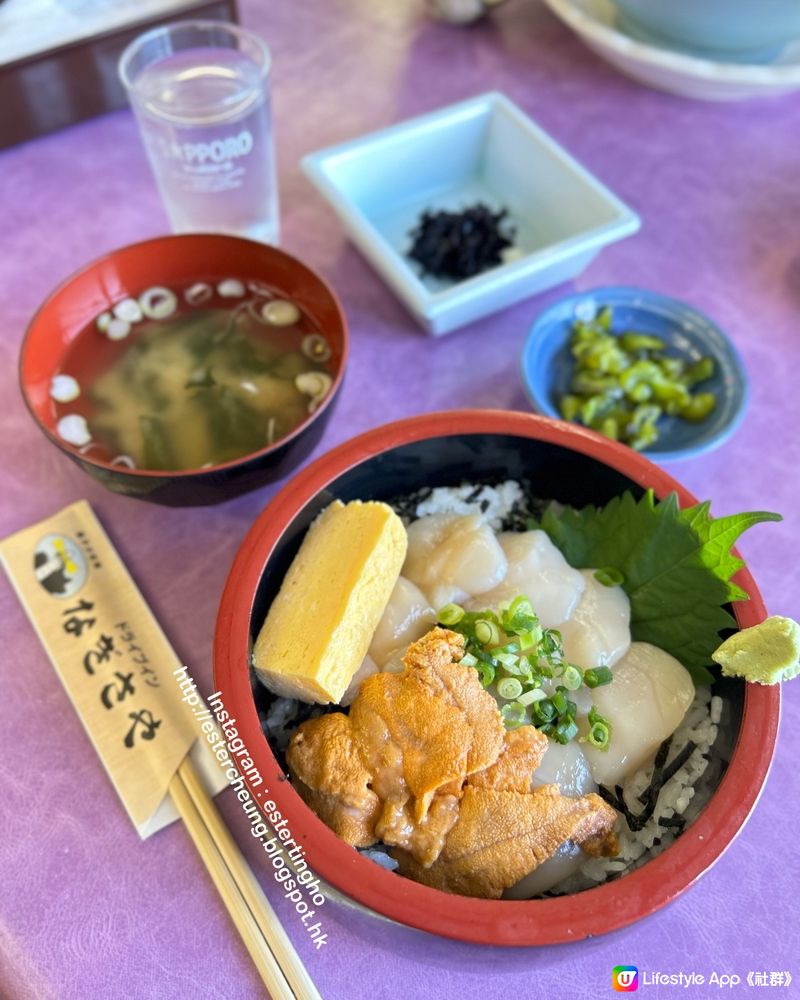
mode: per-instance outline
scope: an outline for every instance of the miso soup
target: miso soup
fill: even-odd
[[[317,408],[333,386],[328,367],[332,349],[308,313],[267,286],[230,279],[215,286],[200,282],[176,292],[159,287],[118,303],[79,335],[65,359],[62,373],[53,379],[51,393],[57,412],[57,434],[85,454],[129,467],[153,470],[187,470],[217,465],[253,453],[287,436]]]

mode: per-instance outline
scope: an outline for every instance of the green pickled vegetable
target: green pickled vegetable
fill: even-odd
[[[687,420],[694,422],[699,422],[705,419],[713,410],[716,404],[716,400],[713,393],[700,393],[691,398],[679,411],[680,416]]]
[[[660,338],[645,334],[630,331],[622,334],[620,338],[623,349],[630,352],[645,351],[660,351],[665,349],[666,345]]]
[[[558,404],[561,417],[599,431],[610,439],[622,441],[637,450],[644,450],[655,444],[659,436],[659,423],[665,415],[697,423],[705,420],[715,408],[716,400],[711,392],[693,392],[694,387],[710,379],[716,370],[713,358],[705,357],[696,360],[667,354],[668,346],[661,338],[641,331],[628,330],[616,335],[612,329],[613,313],[610,307],[604,307],[592,321],[577,320],[573,325],[569,348],[575,363],[567,394],[560,397]]]

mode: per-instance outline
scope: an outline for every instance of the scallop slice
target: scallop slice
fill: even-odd
[[[655,752],[662,741],[672,734],[681,722],[695,695],[694,685],[688,671],[670,654],[648,643],[632,642],[626,654],[615,666],[612,683],[593,690],[593,702],[599,714],[611,723],[611,736],[608,748],[602,751],[583,743],[583,750],[596,783],[612,787],[639,769]],[[589,726],[584,718],[580,723],[583,733]]]
[[[60,374],[53,377],[51,381],[50,391],[50,395],[53,400],[63,403],[70,402],[76,399],[80,394],[80,388],[79,384],[75,378],[64,374]]]
[[[566,841],[556,852],[511,887],[504,891],[503,898],[520,900],[529,899],[548,891],[560,882],[577,872],[583,863],[587,860],[587,856],[579,846],[571,841]]]
[[[388,660],[381,666],[381,672],[386,673],[402,673],[405,669],[405,664],[403,661],[406,651],[406,647],[402,647],[393,651]]]
[[[535,611],[544,627],[553,627],[571,617],[585,589],[585,581],[580,571],[573,569],[544,531],[534,530],[525,532],[505,532],[498,537],[508,563],[508,571],[500,587],[481,594],[480,600],[473,603],[475,608],[493,606],[509,601],[521,593],[529,598]]]
[[[563,795],[572,796],[579,796],[596,790],[597,786],[584,750],[585,746],[574,740],[564,745],[551,740],[541,762],[532,777],[532,786],[537,787],[546,784],[556,784]]]
[[[569,619],[557,626],[562,636],[565,660],[585,668],[614,665],[624,656],[630,645],[630,601],[621,586],[608,587],[601,584],[594,578],[594,569],[580,571],[585,583],[585,588],[577,606]]]
[[[485,523],[480,515],[431,514],[412,523],[408,529],[408,552],[402,573],[423,591],[437,610],[445,604],[488,591],[501,583],[507,572],[508,560],[491,527]]]
[[[345,708],[350,705],[358,693],[362,682],[368,677],[375,673],[379,672],[379,667],[368,653],[359,668],[353,676],[345,692],[338,703]]]
[[[86,420],[83,416],[75,414],[71,414],[63,417],[57,423],[56,430],[60,438],[67,443],[79,447],[85,446],[91,442],[92,436],[87,424]]]
[[[563,795],[578,796],[596,791],[597,786],[592,776],[587,759],[580,745],[575,740],[563,746],[551,740],[540,764],[532,776],[532,787],[548,784],[556,784]],[[564,879],[575,873],[587,858],[582,849],[571,841],[567,841],[548,859],[503,893],[505,899],[527,899],[547,891]]]
[[[369,654],[381,669],[389,660],[394,652],[417,640],[436,624],[436,614],[426,597],[416,585],[401,575],[397,581],[369,646]]]

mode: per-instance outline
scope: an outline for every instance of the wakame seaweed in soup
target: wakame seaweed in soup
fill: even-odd
[[[214,286],[200,281],[180,291],[157,287],[116,304],[112,311],[104,312],[76,338],[50,391],[58,418],[57,433],[84,454],[126,466],[151,470],[186,470],[218,465],[260,450],[292,433],[324,399],[333,384],[328,368],[332,348],[310,315],[269,286],[229,279]]]

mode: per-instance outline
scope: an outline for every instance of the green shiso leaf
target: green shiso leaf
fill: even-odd
[[[713,678],[707,667],[719,642],[719,632],[736,626],[733,618],[723,607],[731,600],[747,600],[747,594],[730,579],[744,563],[730,551],[740,534],[756,523],[781,520],[780,515],[767,512],[749,512],[712,520],[707,501],[681,511],[674,492],[658,503],[650,490],[638,501],[627,491],[601,508],[590,506],[581,509],[549,507],[542,517],[540,525],[575,568],[613,567],[623,575],[623,586],[631,601],[631,629],[633,640],[650,642],[673,654],[689,671],[696,685],[710,682]]]

